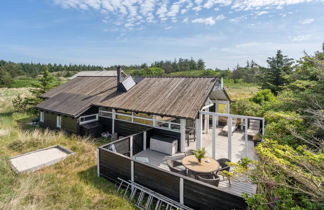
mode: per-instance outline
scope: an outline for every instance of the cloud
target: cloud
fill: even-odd
[[[236,9],[237,10],[250,10],[263,7],[273,7],[279,9],[280,9],[284,6],[310,2],[315,2],[324,1],[322,0],[235,0],[237,1],[233,1],[232,8]]]
[[[268,14],[268,11],[260,11],[256,13],[257,16],[261,16],[262,15]]]
[[[305,19],[299,22],[304,25],[305,24],[310,24],[314,22],[316,20],[313,18],[307,18],[309,19]]]
[[[309,2],[324,2],[324,0],[173,0],[175,1],[167,0],[51,0],[57,5],[65,9],[88,10],[98,11],[103,17],[108,24],[123,25],[126,27],[130,28],[140,24],[164,22],[168,21],[173,22],[177,22],[177,19],[181,19],[190,18],[192,23],[201,23],[209,25],[214,25],[216,21],[226,18],[222,16],[215,17],[206,17],[205,13],[211,15],[216,12],[222,7],[227,7],[229,15],[234,11],[239,11],[244,10],[256,15],[259,16],[269,13],[265,10],[274,9],[280,9],[285,6]],[[303,24],[308,24],[314,21],[314,19],[306,19],[300,23]],[[232,21],[235,21],[235,17],[232,17]],[[195,19],[191,18],[195,15]]]
[[[200,18],[193,19],[192,22],[193,23],[198,23],[208,25],[213,25],[217,22],[216,21],[224,20],[226,17],[223,15],[219,15],[216,17]]]
[[[197,18],[192,20],[192,23],[199,23],[209,25],[214,25],[216,22],[213,17],[209,17],[207,18]]]
[[[310,40],[312,37],[312,35],[308,34],[304,34],[306,35],[298,35],[291,37],[291,40],[295,42],[298,42]]]

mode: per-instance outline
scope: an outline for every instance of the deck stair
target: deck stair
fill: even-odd
[[[134,182],[123,180],[125,179],[118,178],[119,182],[117,191],[123,195],[123,197],[134,203],[137,208],[148,210],[148,209],[161,210],[159,209],[172,210],[178,209],[185,210],[192,210],[192,208],[190,208],[178,202],[164,196],[152,190],[145,187]]]

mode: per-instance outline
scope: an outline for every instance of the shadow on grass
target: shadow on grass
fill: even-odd
[[[98,177],[97,174],[97,169],[96,165],[78,173],[79,178],[80,176],[81,181],[96,188],[102,192],[112,194],[112,193],[117,195],[117,193],[115,185],[106,179],[101,177]]]
[[[1,111],[0,115],[0,118],[5,117],[11,117],[12,116],[14,112],[13,111],[11,112],[4,112],[2,113]]]

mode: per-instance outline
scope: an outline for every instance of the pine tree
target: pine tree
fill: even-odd
[[[197,66],[198,70],[205,70],[205,62],[201,59],[200,58],[197,62]]]
[[[269,63],[269,68],[265,68],[262,77],[262,88],[265,89],[270,89],[273,93],[277,94],[288,81],[287,76],[292,73],[293,66],[292,66],[294,62],[293,59],[289,58],[286,56],[282,54],[281,50],[278,50],[275,57],[269,57],[267,60],[268,65]]]

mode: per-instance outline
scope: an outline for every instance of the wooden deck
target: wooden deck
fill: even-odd
[[[234,162],[238,162],[241,158],[246,157],[246,147],[247,149],[247,157],[254,160],[257,160],[257,158],[254,147],[254,143],[251,141],[247,141],[247,146],[244,137],[244,132],[242,131],[234,131],[232,137],[232,161]],[[220,127],[216,128],[216,155],[215,159],[223,158],[227,158],[228,156],[228,136],[221,135],[221,131],[222,129],[223,128]],[[209,134],[202,134],[202,147],[206,149],[207,151],[207,156],[212,156],[212,130],[210,129],[208,133]],[[197,148],[196,147],[196,141],[195,143],[192,139],[189,144],[189,146],[186,145],[186,150],[193,149]]]
[[[147,149],[143,151],[143,136],[141,133],[126,137],[120,139],[102,146],[98,150],[98,155],[97,174],[108,179],[113,182],[117,182],[118,177],[126,180],[130,180],[140,184],[152,190],[176,201],[180,202],[189,207],[202,210],[207,209],[246,209],[246,204],[241,192],[253,193],[253,187],[250,183],[235,182],[232,179],[232,186],[228,187],[228,181],[222,179],[219,188],[197,180],[190,177],[169,171],[165,161],[170,158],[180,159],[184,157],[183,152],[172,156],[157,152]],[[129,150],[132,143],[133,141],[133,150]]]
[[[158,152],[147,149],[133,156],[135,160],[139,161],[158,167],[167,171],[170,171],[166,163],[166,160],[171,159],[175,159],[180,160],[184,157],[184,153],[178,153],[172,156],[167,155],[163,153]],[[238,196],[242,196],[242,193],[255,194],[256,192],[256,185],[253,184],[249,182],[243,181],[239,181],[231,180],[231,186],[229,186],[229,181],[225,178],[221,177],[221,180],[219,185],[219,189],[230,193]]]

